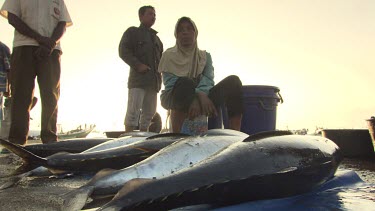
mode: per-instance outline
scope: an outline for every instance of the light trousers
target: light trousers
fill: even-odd
[[[125,126],[130,126],[135,127],[139,126],[139,129],[146,131],[150,125],[152,119],[156,111],[157,103],[157,92],[153,90],[147,90],[140,88],[132,88],[128,90],[128,97],[127,110],[124,122]]]

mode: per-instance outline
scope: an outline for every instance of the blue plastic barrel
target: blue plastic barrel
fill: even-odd
[[[244,85],[243,88],[243,95],[244,111],[241,124],[241,131],[250,134],[254,134],[258,132],[276,130],[276,112],[278,103],[282,101],[279,88],[274,86],[256,85]],[[228,119],[226,107],[223,105],[218,108],[218,117],[213,117],[208,119],[208,129],[219,128],[228,128]]]
[[[246,133],[250,135],[253,134],[264,131],[271,131],[276,129],[276,122],[277,106],[279,102],[283,102],[282,98],[280,94],[280,89],[274,86],[256,85],[247,85],[243,87],[243,95],[244,111],[241,124],[241,131]]]

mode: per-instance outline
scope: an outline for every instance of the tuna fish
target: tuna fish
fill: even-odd
[[[57,174],[68,172],[96,172],[105,168],[109,168],[120,169],[129,166],[146,158],[168,145],[187,136],[184,134],[163,134],[146,138],[142,136],[142,140],[134,143],[118,147],[105,149],[96,151],[87,150],[81,153],[67,153],[63,152],[55,154],[45,158],[40,157],[26,150],[18,145],[13,144],[7,141],[0,139],[0,144],[13,152],[19,156],[24,160],[24,163],[14,174],[21,174],[40,166],[43,166],[49,169],[52,173]]]
[[[196,164],[192,167],[184,169],[168,176],[157,179],[153,178],[138,178],[127,182],[111,201],[99,209],[103,211],[130,210],[167,210],[190,205],[203,204],[210,204],[218,207],[241,203],[253,200],[257,200],[286,197],[307,192],[333,177],[342,159],[338,146],[330,140],[322,137],[302,135],[286,135],[261,138],[261,136],[251,137],[241,142],[237,142],[208,158]]]
[[[243,133],[235,133],[229,130],[224,130],[218,135],[208,135],[211,134],[218,134],[213,131],[205,136],[194,136],[174,143],[142,161],[126,168],[120,170],[112,171],[104,170],[100,172],[90,181],[85,185],[78,189],[67,194],[65,197],[64,209],[69,210],[77,210],[82,208],[85,204],[88,197],[91,196],[95,198],[115,195],[120,188],[128,181],[135,178],[160,178],[164,176],[170,175],[201,161],[214,154],[226,147],[236,142],[239,142],[245,139]]]

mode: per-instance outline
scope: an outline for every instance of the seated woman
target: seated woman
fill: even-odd
[[[216,85],[214,85],[214,70],[212,63],[211,55],[207,52],[198,48],[197,43],[197,39],[198,31],[194,22],[189,17],[182,17],[177,22],[175,29],[176,45],[166,50],[163,54],[158,69],[162,74],[165,89],[161,92],[161,105],[166,109],[171,111],[171,119],[172,132],[180,132],[183,123],[186,118],[193,119],[199,115],[214,116],[218,115],[217,107],[223,105],[227,106],[228,116],[228,128],[236,130],[240,130],[243,110],[242,95],[242,84],[240,80],[237,76],[229,76]]]

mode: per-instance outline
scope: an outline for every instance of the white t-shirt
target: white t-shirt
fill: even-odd
[[[72,22],[64,1],[65,0],[5,0],[5,1],[0,11],[1,15],[6,18],[8,17],[8,12],[12,13],[18,17],[32,29],[39,33],[41,35],[47,37],[51,37],[54,30],[57,25],[59,21],[65,21],[68,26],[72,25]],[[39,46],[39,44],[33,39],[22,34],[15,30],[14,35],[13,47],[30,45],[35,46]],[[55,49],[61,50],[60,43],[59,41]]]

